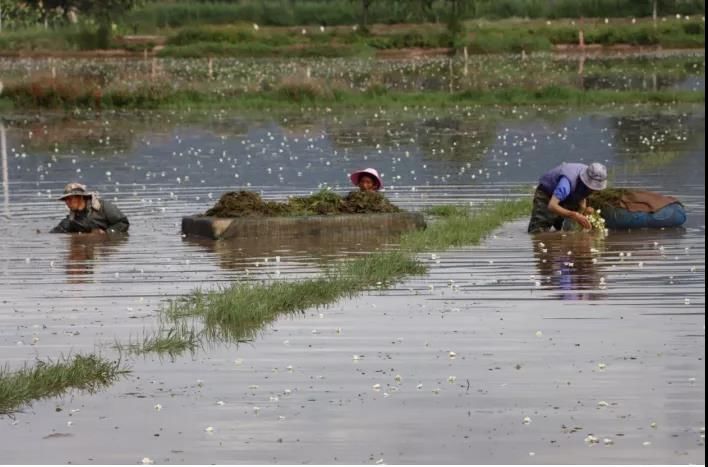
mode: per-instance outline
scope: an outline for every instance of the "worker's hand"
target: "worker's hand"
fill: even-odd
[[[590,215],[594,213],[595,211],[593,207],[587,206],[585,209],[584,214],[586,215]]]
[[[580,224],[583,228],[588,230],[592,229],[592,226],[589,220],[584,215],[577,212],[574,212],[571,218]]]
[[[98,228],[94,229],[90,232],[92,233],[100,235],[106,235],[106,231],[102,229]]]

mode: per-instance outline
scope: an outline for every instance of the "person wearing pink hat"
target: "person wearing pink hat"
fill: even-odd
[[[350,175],[350,179],[353,184],[359,188],[361,192],[375,192],[381,190],[383,187],[383,182],[377,170],[372,168],[366,168],[366,169],[354,172]]]

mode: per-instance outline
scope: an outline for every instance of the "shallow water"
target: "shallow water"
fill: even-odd
[[[429,275],[323,309],[278,320],[250,344],[211,343],[194,355],[176,358],[128,357],[133,374],[97,395],[76,394],[35,404],[12,417],[0,418],[3,458],[10,462],[135,463],[147,455],[158,462],[219,463],[470,463],[706,463],[699,429],[705,425],[704,318],[705,295],[704,106],[672,108],[613,108],[589,112],[517,109],[501,112],[474,108],[441,114],[428,109],[402,113],[316,114],[268,119],[239,116],[119,115],[81,121],[8,119],[8,218],[0,226],[0,346],[3,363],[13,368],[32,361],[99,349],[106,356],[116,356],[111,346],[154,329],[160,302],[200,287],[211,288],[234,280],[293,279],[316,273],[325,261],[390,247],[390,239],[311,245],[307,243],[237,245],[180,238],[180,216],[206,210],[221,192],[249,184],[270,199],[306,193],[327,185],[346,192],[346,174],[354,168],[373,165],[384,172],[388,196],[405,208],[418,209],[435,204],[472,203],[509,196],[525,196],[541,171],[565,160],[604,161],[612,168],[614,184],[650,187],[682,198],[690,216],[684,230],[614,233],[603,240],[584,235],[526,235],[526,219],[506,225],[480,246],[421,256],[431,267]],[[46,234],[65,213],[54,199],[69,178],[85,181],[122,207],[131,219],[131,236],[110,241]],[[591,447],[583,441],[591,433],[601,442]]]

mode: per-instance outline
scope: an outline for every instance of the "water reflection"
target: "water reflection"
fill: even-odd
[[[184,237],[183,242],[215,254],[221,269],[252,273],[273,273],[279,275],[280,269],[287,269],[289,274],[310,272],[313,267],[320,269],[331,259],[344,258],[354,255],[366,254],[390,247],[397,241],[398,236],[373,234],[369,232],[356,231],[352,232],[342,231],[320,236],[286,237],[288,238],[263,236],[258,238],[242,238],[215,240],[195,237]]]
[[[67,283],[72,284],[85,284],[94,282],[92,277],[94,268],[98,261],[104,259],[117,251],[122,244],[126,242],[128,237],[125,235],[110,235],[112,236],[93,234],[71,234],[66,236],[67,245],[66,254],[66,260],[64,264]]]
[[[565,234],[557,233],[542,233],[534,236],[535,249],[534,254],[541,283],[545,287],[549,286],[557,290],[555,297],[561,300],[600,300],[606,298],[602,276],[597,264],[597,258],[605,249],[605,240],[602,236],[578,232]]]

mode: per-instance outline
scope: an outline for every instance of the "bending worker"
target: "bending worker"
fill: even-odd
[[[605,166],[599,163],[593,163],[589,165],[578,163],[565,163],[552,169],[541,177],[533,199],[533,209],[528,228],[528,233],[535,233],[547,231],[552,229],[561,230],[564,219],[568,218],[577,222],[585,229],[590,229],[591,225],[586,215],[592,213],[592,208],[588,207],[586,203],[588,196],[594,192],[605,189],[607,185],[607,170]]]
[[[63,196],[58,199],[65,202],[70,212],[68,216],[59,223],[50,233],[96,233],[100,234],[113,233],[127,233],[129,228],[129,222],[126,216],[114,205],[108,201],[99,199],[97,194],[87,192],[84,185],[77,183],[70,183],[65,187]]]

